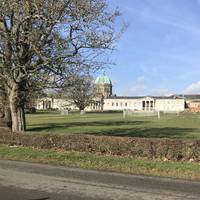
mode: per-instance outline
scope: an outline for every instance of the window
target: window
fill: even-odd
[[[114,103],[112,103],[112,106],[114,106]]]
[[[118,103],[116,103],[116,106],[118,106]]]
[[[120,103],[121,108],[123,105],[123,103]]]
[[[126,108],[127,107],[127,103],[125,103]]]

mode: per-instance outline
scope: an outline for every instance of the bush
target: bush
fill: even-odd
[[[90,153],[105,154],[122,156],[126,156],[139,157],[151,159],[158,159],[178,161],[193,161],[200,162],[200,140],[182,139],[158,139],[140,138],[120,137],[100,136],[78,135],[42,135],[20,134],[15,134],[9,133],[2,129],[0,133],[0,144],[19,145],[32,147],[46,149],[59,149],[69,151],[87,152]]]
[[[26,114],[35,114],[36,112],[36,108],[34,107],[30,107],[32,108],[26,108],[25,111]]]

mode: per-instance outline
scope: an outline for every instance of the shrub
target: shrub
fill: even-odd
[[[166,139],[144,138],[117,137],[107,136],[74,135],[40,135],[9,133],[5,130],[3,128],[0,132],[0,144],[17,145],[28,146],[37,148],[48,149],[59,149],[69,151],[75,151],[92,153],[125,156],[139,157],[153,159],[160,159],[178,161],[193,161],[200,162],[200,140],[184,139]]]

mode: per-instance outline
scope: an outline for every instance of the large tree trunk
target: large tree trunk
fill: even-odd
[[[10,92],[9,93],[9,104],[11,113],[12,123],[12,132],[24,132],[25,130],[25,120],[24,105],[23,101],[20,97],[19,93],[18,92],[17,86],[14,86]]]
[[[11,115],[12,121],[12,131],[15,132],[21,132],[25,131],[25,119],[24,108],[22,107],[17,106],[14,102],[10,102]]]
[[[11,129],[12,127],[12,119],[11,114],[10,107],[6,105],[4,109],[4,121],[7,128]]]

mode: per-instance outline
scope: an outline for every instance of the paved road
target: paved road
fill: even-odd
[[[101,172],[89,170],[85,170],[70,168],[57,167],[38,164],[33,164],[21,162],[7,161],[0,160],[0,199],[5,200],[131,200],[166,200],[187,200],[185,199],[194,200],[200,200],[200,182],[190,182],[179,180],[157,178],[114,173]]]

